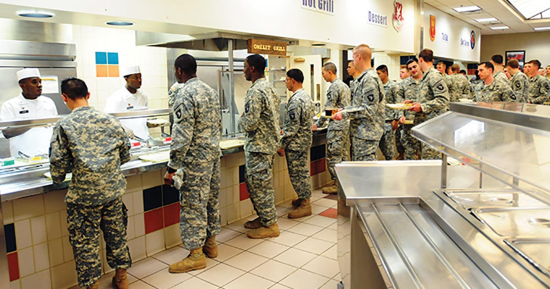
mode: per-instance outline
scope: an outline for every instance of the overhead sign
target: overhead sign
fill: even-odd
[[[334,0],[299,0],[302,4],[302,8],[332,15],[334,14]]]
[[[471,49],[473,50],[475,48],[476,38],[475,32],[472,30],[470,34],[470,39]]]
[[[402,30],[404,23],[403,10],[403,6],[400,2],[394,1],[394,11],[392,19],[394,29],[398,32]]]
[[[286,56],[287,48],[287,43],[282,41],[258,40],[260,39],[248,39],[248,53],[264,54],[275,55],[281,55]]]
[[[368,23],[371,24],[379,26],[387,27],[388,23],[388,16],[386,15],[381,15],[383,14],[373,12],[369,10],[368,13]]]

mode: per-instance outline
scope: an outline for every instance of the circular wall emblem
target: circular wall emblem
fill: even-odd
[[[472,29],[471,34],[471,39],[470,41],[471,45],[471,49],[474,49],[475,48],[476,36],[475,38],[475,33]]]

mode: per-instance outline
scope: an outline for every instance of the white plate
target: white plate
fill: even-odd
[[[400,103],[396,104],[387,104],[385,105],[393,109],[402,110],[406,110],[412,107],[412,105],[411,104],[407,104]]]

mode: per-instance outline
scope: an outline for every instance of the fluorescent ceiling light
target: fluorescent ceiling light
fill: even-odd
[[[22,17],[37,18],[50,18],[55,16],[55,14],[50,12],[38,11],[18,11],[17,14],[18,15]]]
[[[544,0],[507,0],[525,19],[530,19],[550,9],[550,1]]]
[[[106,22],[107,25],[116,26],[131,26],[135,23],[132,22],[124,21],[109,21],[111,22]]]
[[[481,23],[490,22],[495,22],[499,20],[493,17],[491,18],[487,18],[475,19],[476,21]]]
[[[534,30],[537,31],[541,31],[550,30],[550,26],[546,27],[535,27]]]
[[[495,30],[502,30],[509,29],[509,27],[507,26],[496,26],[492,27],[489,27],[490,29]]]
[[[467,12],[471,12],[480,11],[481,9],[480,7],[476,6],[463,6],[454,8],[452,8],[456,11],[460,13]]]

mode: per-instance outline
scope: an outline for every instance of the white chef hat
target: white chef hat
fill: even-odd
[[[41,77],[39,70],[36,68],[27,68],[17,71],[17,77],[18,81],[22,80],[23,79],[34,77]]]
[[[134,65],[132,66],[125,66],[121,68],[121,76],[125,77],[126,76],[134,74],[141,73],[140,71],[140,67],[138,65]]]

